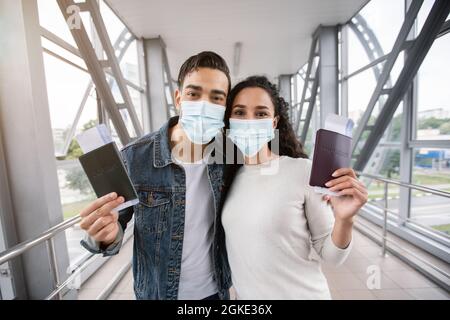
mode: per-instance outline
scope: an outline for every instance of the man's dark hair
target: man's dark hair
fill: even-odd
[[[178,79],[178,85],[181,90],[185,78],[189,73],[198,69],[199,68],[209,68],[219,70],[223,72],[227,77],[229,83],[228,90],[229,93],[231,88],[231,83],[230,72],[228,67],[224,59],[219,55],[213,52],[209,51],[203,51],[187,59],[183,64],[180,69]]]

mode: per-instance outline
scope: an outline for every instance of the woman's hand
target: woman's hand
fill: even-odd
[[[335,196],[325,195],[323,198],[331,204],[336,220],[347,222],[353,222],[353,218],[358,212],[361,207],[367,202],[368,196],[367,190],[364,184],[358,180],[353,169],[349,168],[342,168],[335,171],[333,174],[334,179],[327,182],[326,185],[329,189],[331,191],[337,192],[339,196]]]

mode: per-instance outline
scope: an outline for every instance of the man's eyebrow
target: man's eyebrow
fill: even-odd
[[[222,95],[225,97],[226,97],[226,93],[222,90],[215,89],[211,90],[212,95],[213,94],[217,94]]]
[[[202,91],[202,87],[200,86],[190,84],[186,86],[185,89],[192,89],[200,91]]]

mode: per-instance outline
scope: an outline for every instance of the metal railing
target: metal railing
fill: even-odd
[[[382,182],[384,185],[383,200],[384,206],[381,206],[375,203],[370,203],[370,204],[383,210],[382,238],[382,255],[385,256],[386,254],[387,231],[388,221],[388,213],[398,214],[388,208],[388,198],[389,186],[390,184],[402,187],[420,191],[434,195],[441,196],[446,198],[450,198],[450,193],[448,192],[414,184],[398,181],[386,178],[381,176],[370,174],[365,173],[357,171],[357,175],[370,179]]]
[[[50,300],[56,297],[60,300],[63,298],[62,291],[79,276],[81,272],[87,268],[95,260],[96,254],[90,254],[86,260],[74,270],[66,280],[62,283],[58,271],[55,247],[54,239],[57,235],[81,221],[81,216],[76,216],[58,224],[34,238],[18,244],[0,253],[0,265],[8,262],[13,259],[18,257],[29,250],[45,242],[47,244],[50,267],[52,273],[54,290],[44,299]],[[113,287],[108,285],[104,290],[105,291],[110,292]],[[112,285],[117,285],[118,281],[117,279]],[[105,298],[105,294],[103,293],[100,298]],[[118,274],[123,275],[123,270]],[[125,266],[129,269],[129,263]]]
[[[47,245],[49,262],[53,276],[54,288],[57,293],[58,298],[62,299],[60,284],[60,280],[57,265],[56,255],[54,241],[54,237],[63,231],[75,225],[82,219],[79,215],[62,222],[53,227],[34,238],[18,244],[0,253],[0,265],[1,265],[19,256],[38,245],[39,245],[45,242]],[[55,296],[52,291],[51,298]]]

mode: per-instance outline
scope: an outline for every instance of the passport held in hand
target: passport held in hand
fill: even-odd
[[[85,153],[78,158],[97,196],[101,197],[112,192],[116,192],[118,196],[124,196],[124,202],[114,210],[119,211],[138,203],[139,199],[131,180],[127,173],[119,151],[116,145],[109,136],[105,127],[98,126],[85,132],[77,138],[78,142]]]
[[[333,179],[332,173],[339,168],[350,167],[351,162],[352,142],[351,134],[353,126],[353,122],[349,119],[335,115],[329,115],[325,124],[325,129],[318,129],[316,135],[312,167],[309,184],[314,187],[315,192],[336,195],[336,193],[331,192],[325,187],[325,183]]]

